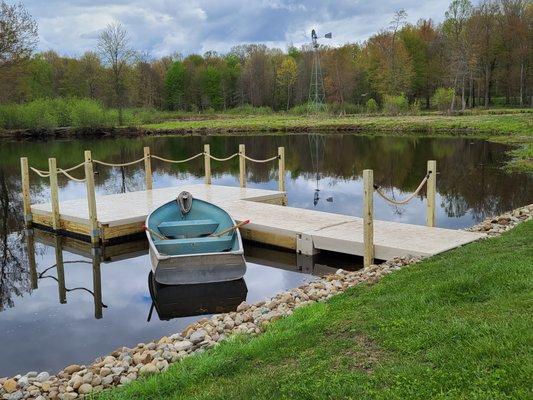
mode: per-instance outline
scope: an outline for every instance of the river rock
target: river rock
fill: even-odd
[[[143,376],[153,374],[158,372],[158,368],[155,365],[151,364],[145,364],[147,365],[143,365],[139,371],[139,374]]]
[[[88,383],[83,383],[78,389],[78,393],[81,394],[87,394],[92,392],[93,391],[93,387]]]
[[[71,375],[76,372],[80,371],[82,368],[81,366],[76,364],[72,364],[64,369],[64,373],[65,372],[70,375]]]
[[[19,400],[23,399],[24,395],[22,391],[20,390],[18,390],[14,392],[3,396],[4,399],[7,400]]]
[[[205,330],[201,329],[192,333],[190,337],[190,341],[194,344],[201,342],[205,339],[206,334],[207,334]]]
[[[50,377],[49,373],[47,372],[40,372],[35,378],[37,381],[42,382],[47,381]]]
[[[14,392],[17,388],[17,382],[13,379],[7,379],[3,384],[3,386],[2,386],[5,392],[10,393]]]

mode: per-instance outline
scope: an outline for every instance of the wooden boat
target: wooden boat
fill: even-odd
[[[172,285],[206,283],[235,280],[242,278],[246,271],[242,241],[239,230],[230,228],[235,227],[235,222],[225,210],[211,203],[197,199],[193,199],[189,193],[182,192],[178,198],[163,205],[156,209],[146,218],[146,232],[149,243],[149,251],[155,280],[161,284]]]
[[[230,312],[236,310],[239,304],[246,300],[248,290],[245,282],[242,278],[234,281],[186,285],[163,285],[157,282],[153,277],[153,273],[151,271],[148,278],[149,289],[152,301],[152,306],[147,320],[150,321],[153,309],[155,309],[160,320],[169,320],[175,318],[208,314],[214,314]]]

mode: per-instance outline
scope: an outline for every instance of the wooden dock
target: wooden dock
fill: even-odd
[[[251,223],[241,230],[243,237],[250,240],[291,250],[306,255],[312,255],[322,250],[332,251],[360,256],[364,255],[363,232],[363,218],[284,206],[287,201],[286,192],[242,187],[233,187],[203,184],[197,184],[100,196],[96,196],[97,222],[101,237],[104,243],[142,232],[146,216],[156,207],[176,197],[183,190],[191,192],[194,197],[212,202],[227,210],[236,221],[250,219]],[[476,240],[484,236],[477,233],[384,221],[374,220],[374,252],[377,259],[384,260],[399,256],[414,255],[428,256],[440,253]],[[59,231],[90,238],[91,228],[87,199],[59,201]],[[51,203],[30,205],[34,224],[52,228],[54,220]]]

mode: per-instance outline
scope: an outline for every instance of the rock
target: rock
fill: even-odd
[[[64,373],[65,372],[70,375],[71,375],[76,372],[80,371],[82,368],[82,367],[76,364],[72,364],[64,369]]]
[[[51,382],[47,381],[44,381],[41,386],[41,390],[45,392],[49,392],[51,389]]]
[[[47,372],[42,372],[38,374],[35,379],[40,382],[42,382],[47,381],[50,377],[49,373]]]
[[[240,303],[236,310],[237,312],[241,312],[244,311],[249,308],[249,305],[245,302],[247,301],[242,301],[244,302]]]
[[[22,376],[18,381],[18,386],[24,388],[28,386],[29,384],[29,378],[26,376]]]
[[[39,373],[35,371],[31,371],[29,372],[25,375],[29,378],[33,378],[37,376],[38,374]]]
[[[17,388],[17,382],[13,379],[7,379],[3,384],[2,386],[5,392],[10,393],[14,392]]]
[[[113,365],[116,361],[115,357],[111,356],[106,356],[103,360],[103,361],[105,365],[109,364]]]
[[[120,384],[124,385],[130,383],[131,381],[130,379],[125,376],[122,376],[120,379]]]
[[[3,396],[4,399],[7,400],[19,400],[23,399],[24,395],[22,391],[20,390],[18,390],[14,392]]]
[[[113,382],[113,376],[111,375],[109,375],[102,378],[101,383],[104,387],[107,386],[111,385]]]
[[[206,335],[207,334],[205,330],[201,329],[192,333],[190,337],[190,341],[194,344],[198,343],[204,340]]]
[[[75,390],[79,388],[84,382],[82,377],[79,375],[74,375],[70,381],[69,380],[69,385]]]
[[[144,376],[156,373],[158,372],[158,368],[155,365],[151,364],[145,364],[147,365],[143,365],[139,371],[139,374],[143,376]]]
[[[78,389],[78,393],[81,394],[87,394],[92,392],[93,391],[93,387],[88,383],[83,383]]]
[[[105,377],[110,374],[112,372],[110,368],[106,367],[102,367],[99,374],[101,377]]]

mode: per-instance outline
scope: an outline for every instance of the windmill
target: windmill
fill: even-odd
[[[318,43],[319,35],[318,37],[314,28],[311,33],[312,44],[314,51],[313,58],[313,62],[310,85],[308,104],[308,111],[312,113],[323,110],[325,107],[325,93],[323,81],[323,76],[320,61],[319,45]],[[323,38],[331,39],[333,37],[331,32],[323,36]]]

